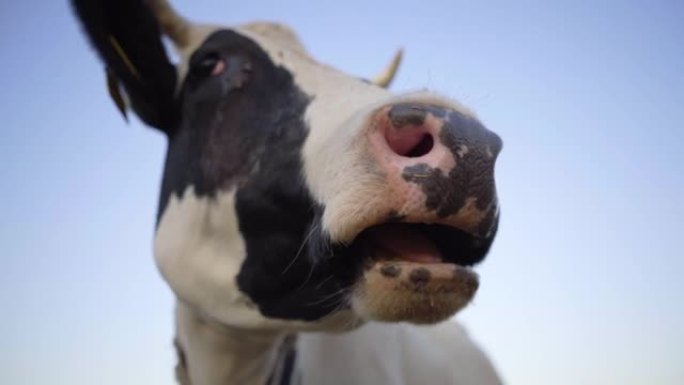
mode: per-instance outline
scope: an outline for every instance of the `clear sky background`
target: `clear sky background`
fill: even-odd
[[[496,168],[503,213],[500,234],[488,259],[478,268],[483,282],[475,304],[458,316],[488,351],[508,384],[623,384],[684,385],[684,150],[684,1],[499,1],[282,1],[176,0],[177,7],[190,18],[231,24],[258,19],[276,19],[293,25],[314,57],[353,75],[370,76],[383,67],[397,47],[404,46],[407,54],[393,89],[399,92],[427,87],[463,101],[506,143]],[[135,120],[127,126],[107,96],[102,68],[77,27],[65,1],[0,1],[0,219],[0,383],[9,385],[46,384],[171,384],[174,360],[172,346],[172,296],[154,267],[151,244],[166,139]]]

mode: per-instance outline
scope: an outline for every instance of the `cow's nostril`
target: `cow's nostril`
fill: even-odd
[[[429,133],[425,133],[417,144],[405,154],[399,154],[401,155],[412,158],[420,157],[427,154],[432,150],[434,143],[433,137]]]
[[[433,149],[434,143],[434,139],[431,134],[421,127],[404,127],[400,128],[392,127],[385,133],[385,139],[391,150],[396,154],[403,157],[409,157],[413,158],[425,155]]]

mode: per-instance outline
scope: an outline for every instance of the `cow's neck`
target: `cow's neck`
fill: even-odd
[[[176,342],[179,353],[179,361],[176,371],[177,378],[182,385],[226,385],[230,384],[265,385],[272,375],[279,376],[285,364],[285,359],[294,344],[293,336],[283,332],[258,330],[250,330],[226,327],[205,318],[179,301],[176,311]]]

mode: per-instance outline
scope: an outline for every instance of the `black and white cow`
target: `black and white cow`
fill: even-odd
[[[181,383],[196,385],[254,384],[495,384],[500,382],[490,363],[456,322],[443,322],[469,303],[478,288],[478,278],[469,267],[483,260],[495,236],[499,213],[494,181],[494,163],[503,143],[468,110],[452,100],[427,92],[396,96],[383,89],[392,79],[398,59],[376,84],[344,74],[311,58],[290,29],[279,24],[255,23],[231,28],[190,23],[180,16],[163,0],[72,0],[88,37],[106,66],[111,95],[122,110],[132,109],[145,123],[162,131],[168,139],[168,151],[163,175],[154,248],[157,266],[177,297],[176,321],[177,377]],[[166,35],[178,51],[179,63],[174,65],[166,55],[161,36]]]

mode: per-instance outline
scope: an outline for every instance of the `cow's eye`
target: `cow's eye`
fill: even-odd
[[[206,55],[192,64],[191,69],[192,74],[198,77],[205,77],[217,75],[223,72],[225,68],[225,63],[218,54],[211,53]]]

